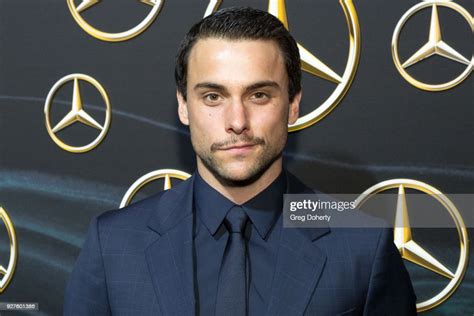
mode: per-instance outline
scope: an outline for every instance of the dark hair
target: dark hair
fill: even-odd
[[[175,77],[177,88],[186,101],[187,70],[189,55],[192,48],[198,39],[213,38],[218,38],[234,40],[246,39],[251,40],[274,40],[278,45],[283,55],[289,81],[288,91],[290,103],[301,88],[301,65],[299,51],[296,42],[282,23],[275,17],[269,13],[263,11],[245,7],[229,8],[220,10],[210,15],[194,25],[185,36],[180,46],[176,57],[175,72]]]

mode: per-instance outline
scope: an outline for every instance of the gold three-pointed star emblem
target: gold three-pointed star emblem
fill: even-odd
[[[153,7],[144,20],[131,29],[117,33],[110,33],[99,30],[90,25],[81,15],[86,10],[101,2],[101,0],[82,0],[76,6],[76,0],[67,0],[68,7],[73,17],[82,29],[92,36],[103,41],[116,42],[128,40],[138,35],[147,29],[151,25],[158,15],[162,6],[163,0],[135,0],[139,2]]]
[[[160,179],[164,179],[164,190],[171,189],[172,185],[171,178],[182,180],[185,180],[189,178],[190,174],[179,170],[173,169],[160,169],[148,173],[144,175],[134,182],[127,191],[122,199],[120,205],[120,209],[128,205],[136,194],[142,187],[151,182]]]
[[[299,43],[298,44],[301,60],[301,65],[302,69],[312,75],[316,76],[333,83],[337,86],[332,93],[323,103],[319,105],[311,112],[301,117],[293,124],[289,126],[289,132],[300,130],[310,126],[321,120],[333,110],[342,99],[347,92],[352,82],[356,72],[360,54],[360,31],[357,13],[351,0],[340,0],[341,6],[345,14],[349,35],[349,51],[348,58],[343,75],[338,74]],[[285,26],[288,30],[288,21],[286,11],[286,5],[284,0],[269,0],[268,5],[268,12],[277,17]],[[204,15],[205,17],[216,11],[220,6],[223,0],[210,0]]]
[[[426,311],[437,306],[449,298],[460,284],[466,270],[468,261],[468,237],[466,228],[463,220],[458,210],[448,197],[440,191],[432,186],[420,181],[409,179],[392,179],[377,184],[371,187],[361,194],[356,201],[356,206],[360,207],[368,200],[375,195],[388,190],[397,189],[398,191],[395,215],[394,236],[394,242],[399,251],[402,258],[431,271],[448,279],[450,281],[443,290],[433,297],[427,300],[417,303],[417,308],[418,312]],[[455,224],[457,229],[460,247],[460,252],[458,264],[456,270],[452,271],[444,265],[419,244],[413,237],[409,217],[409,209],[406,198],[406,189],[411,189],[428,195],[437,200],[448,212]]]
[[[457,85],[467,78],[472,71],[474,63],[474,59],[473,55],[469,60],[461,54],[446,41],[442,35],[441,26],[438,11],[438,7],[447,7],[459,13],[467,22],[474,33],[474,20],[468,11],[458,4],[451,1],[441,0],[428,0],[415,5],[409,9],[402,17],[395,28],[391,43],[393,60],[397,69],[404,79],[417,88],[429,91],[440,91],[449,89]],[[407,72],[407,68],[433,55],[437,55],[448,59],[466,66],[465,70],[457,77],[451,81],[439,84],[431,84],[422,82],[414,78]],[[429,29],[427,42],[423,45],[406,60],[401,63],[398,51],[398,45],[400,32],[407,21],[411,17],[416,13],[425,8],[431,8],[431,20]]]
[[[4,208],[0,207],[0,217],[7,230],[8,235],[9,239],[9,245],[10,257],[6,268],[0,264],[0,294],[7,288],[11,281],[14,274],[17,262],[18,252],[18,248],[15,229],[11,220]]]
[[[63,149],[70,152],[77,153],[81,153],[89,151],[97,146],[105,137],[110,126],[111,118],[111,108],[108,96],[105,90],[99,82],[90,76],[82,74],[72,74],[64,77],[54,84],[47,96],[44,109],[46,126],[48,133],[55,143]],[[90,115],[85,110],[83,106],[80,88],[80,81],[86,81],[98,90],[105,104],[106,110],[105,121],[102,126]],[[55,134],[76,122],[84,124],[100,131],[95,140],[86,145],[77,147],[69,145],[64,142]],[[52,128],[50,117],[50,112],[52,103],[55,95],[59,89],[69,81],[73,81],[73,92],[71,108],[68,114],[64,117]]]

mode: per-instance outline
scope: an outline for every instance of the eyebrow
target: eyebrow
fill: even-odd
[[[269,80],[265,80],[267,81],[262,81],[254,83],[247,87],[246,86],[246,91],[248,92],[254,90],[267,87],[272,88],[280,89],[280,87],[277,82]]]
[[[246,87],[245,90],[247,92],[257,89],[261,88],[268,87],[279,89],[280,89],[280,87],[278,83],[274,81],[268,80],[264,80],[266,81],[260,81],[252,84]],[[216,83],[210,82],[201,82],[203,83],[199,83],[194,86],[194,90],[203,89],[213,89],[222,91],[226,91],[227,89],[222,85]]]
[[[201,82],[203,83],[199,83],[194,86],[194,90],[203,89],[209,89],[222,90],[226,90],[226,88],[222,85],[210,82]]]

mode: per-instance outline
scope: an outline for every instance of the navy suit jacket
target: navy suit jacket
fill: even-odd
[[[64,315],[195,315],[195,280],[193,270],[193,176],[173,188],[119,210],[109,211],[92,220],[85,243],[75,265],[65,292]],[[283,228],[269,302],[266,315],[395,315],[416,315],[416,298],[407,272],[393,241],[391,230],[384,228],[356,229],[327,228]],[[287,193],[313,193],[293,176],[287,172]],[[282,225],[282,216],[275,224]]]

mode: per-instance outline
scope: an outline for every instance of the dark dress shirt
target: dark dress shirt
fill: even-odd
[[[286,191],[286,173],[284,169],[277,178],[264,190],[241,206],[249,217],[249,222],[246,227],[245,236],[247,242],[248,270],[248,305],[249,315],[264,315],[268,304],[276,261],[281,228],[274,224],[282,214],[283,195]],[[223,221],[229,211],[235,204],[205,182],[196,170],[194,190],[195,223],[194,228],[194,265],[196,304],[196,311],[201,315],[214,315],[215,310],[219,271],[228,238],[228,233]]]

